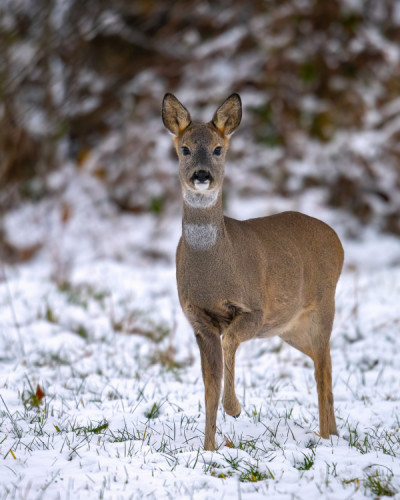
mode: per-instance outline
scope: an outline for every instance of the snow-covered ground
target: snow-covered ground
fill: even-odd
[[[337,290],[337,310],[332,340],[334,391],[339,436],[325,441],[318,436],[318,411],[312,361],[278,339],[252,341],[240,347],[237,358],[237,390],[244,410],[236,421],[219,410],[217,425],[217,452],[202,451],[205,418],[200,363],[194,336],[180,309],[175,286],[174,251],[180,232],[179,217],[121,214],[108,202],[97,181],[82,172],[75,173],[61,199],[44,200],[7,215],[4,224],[8,237],[17,246],[44,245],[34,258],[21,265],[0,265],[0,499],[119,499],[154,498],[221,499],[354,498],[392,496],[400,499],[400,240],[365,229],[357,242],[347,238],[343,231],[345,215],[327,210],[318,201],[318,192],[289,202],[281,199],[231,200],[227,207],[231,216],[245,217],[265,215],[275,210],[298,209],[328,221],[343,238],[347,262]]]

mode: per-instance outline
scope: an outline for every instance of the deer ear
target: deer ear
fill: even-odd
[[[215,126],[222,134],[226,136],[230,136],[236,129],[239,125],[241,121],[242,113],[242,106],[240,97],[236,92],[226,99],[226,100],[217,110],[214,115],[212,122]]]
[[[162,118],[164,125],[169,131],[172,134],[176,136],[180,135],[191,123],[191,119],[190,115],[188,111],[173,94],[167,93],[164,97],[162,107]]]

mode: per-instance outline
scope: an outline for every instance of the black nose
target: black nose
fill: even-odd
[[[196,180],[202,183],[206,182],[207,181],[211,181],[211,174],[207,171],[203,170],[199,170],[193,174],[192,179],[191,177],[192,182],[196,181]]]

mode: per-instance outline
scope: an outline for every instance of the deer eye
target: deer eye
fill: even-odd
[[[215,148],[213,152],[214,155],[219,156],[221,155],[221,152],[222,148],[223,147],[219,146]]]
[[[182,152],[184,156],[190,155],[191,153],[188,147],[184,146],[182,148]]]

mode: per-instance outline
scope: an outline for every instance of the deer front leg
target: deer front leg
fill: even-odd
[[[241,313],[236,317],[225,331],[222,340],[222,346],[224,357],[224,376],[223,405],[226,413],[234,417],[238,417],[241,412],[241,406],[237,398],[235,391],[235,359],[236,351],[240,343],[250,339],[256,336],[260,329],[262,324],[262,311],[255,311],[253,312],[245,312]]]
[[[221,341],[219,329],[213,323],[209,315],[203,310],[195,306],[189,306],[185,309],[185,313],[191,324],[194,330],[201,357],[202,374],[205,390],[206,421],[204,446],[205,450],[215,450],[215,438],[217,413],[221,389],[221,384],[223,367]]]
[[[200,350],[201,358],[202,373],[205,390],[205,396],[206,418],[204,446],[205,450],[215,450],[215,445],[216,423],[218,407],[221,389],[222,371],[222,353],[220,335],[216,335],[212,332],[205,332],[204,330],[196,334],[196,339]]]

